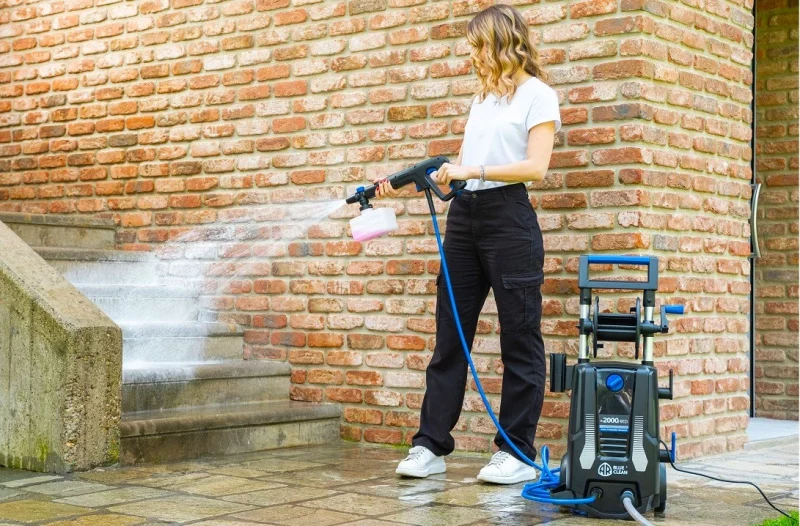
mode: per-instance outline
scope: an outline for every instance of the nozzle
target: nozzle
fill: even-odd
[[[347,198],[346,201],[347,204],[360,203],[360,211],[372,208],[367,197],[365,188],[362,186],[357,188],[355,193]]]

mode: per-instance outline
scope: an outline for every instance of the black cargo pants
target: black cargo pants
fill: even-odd
[[[515,184],[475,192],[464,191],[452,201],[447,218],[444,249],[457,306],[465,337],[471,350],[480,313],[490,288],[494,291],[501,329],[500,340],[504,368],[499,421],[516,446],[532,460],[536,454],[532,446],[542,407],[545,382],[545,352],[540,328],[542,304],[540,287],[543,281],[543,242],[536,215],[523,184]],[[444,278],[441,273],[437,279],[436,346],[426,373],[427,386],[421,413],[420,429],[413,439],[413,445],[425,446],[438,456],[450,454],[456,445],[450,433],[457,423],[464,401],[468,367],[458,335]],[[503,451],[515,454],[498,433],[494,442]]]

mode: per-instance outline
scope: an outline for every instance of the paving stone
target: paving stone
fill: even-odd
[[[366,519],[353,522],[347,522],[339,526],[397,526],[398,523],[388,521],[373,519]]]
[[[8,500],[12,498],[14,498],[22,494],[22,493],[10,489],[0,488],[0,501]]]
[[[94,510],[69,505],[38,500],[20,500],[0,503],[0,519],[11,520],[26,523],[32,523],[42,521],[47,521],[82,514],[90,513]]]
[[[209,474],[205,473],[173,474],[174,473],[163,473],[155,476],[135,481],[136,485],[160,488],[174,488],[182,485],[191,483],[209,477]]]
[[[216,520],[211,520],[198,522],[191,525],[194,526],[254,526],[254,523],[249,521],[245,522],[243,521],[223,519],[218,519]]]
[[[0,482],[0,485],[11,488],[15,488],[57,480],[62,480],[64,477],[47,475],[34,475],[27,472],[19,472],[22,476],[15,479],[10,479],[4,482]]]
[[[118,484],[134,480],[141,479],[152,476],[152,473],[138,468],[121,468],[123,469],[103,470],[98,470],[82,473],[77,476],[82,480],[86,480],[108,484]]]
[[[176,523],[183,523],[232,513],[236,513],[250,509],[250,506],[197,497],[179,496],[146,501],[146,504],[134,502],[109,508],[113,512],[132,515]]]
[[[59,499],[56,502],[88,507],[106,507],[139,500],[169,496],[170,492],[150,488],[132,487],[124,488]]]
[[[324,464],[297,460],[275,459],[267,459],[247,462],[242,465],[248,468],[262,470],[269,473],[297,471],[312,468],[320,468],[325,467]]]
[[[460,506],[478,506],[476,505],[488,506],[492,509],[499,509],[504,512],[508,506],[512,506],[519,503],[520,499],[521,487],[495,486],[480,484],[474,484],[446,490],[440,493],[436,494],[435,499],[436,503]]]
[[[24,491],[48,495],[54,497],[62,497],[78,495],[112,489],[107,485],[77,480],[65,480],[63,481],[51,482],[24,487]]]
[[[396,477],[372,480],[367,484],[356,483],[344,486],[337,486],[337,490],[346,492],[370,494],[380,496],[394,498],[402,498],[429,492],[440,492],[452,488],[459,487],[458,484],[444,480],[438,480],[430,477],[423,479],[399,479]]]
[[[372,516],[383,515],[403,510],[416,505],[411,503],[406,502],[396,499],[349,493],[333,496],[332,497],[311,501],[303,504],[310,507],[316,507],[328,509],[345,513],[353,513],[361,515]]]
[[[129,526],[141,524],[145,522],[143,518],[112,514],[96,514],[81,517],[73,520],[58,521],[53,523],[48,523],[48,526]]]
[[[212,475],[184,485],[170,486],[174,489],[185,492],[207,496],[222,496],[261,490],[266,490],[284,487],[286,484],[272,483],[243,478],[218,475]]]
[[[343,513],[321,509],[314,509],[303,506],[289,505],[282,505],[235,514],[235,517],[258,522],[266,522],[283,526],[332,526],[351,521],[355,518],[353,513]]]
[[[222,498],[227,501],[262,506],[270,506],[327,497],[331,495],[335,495],[336,491],[303,487],[288,487],[229,496]]]
[[[261,480],[271,481],[327,488],[356,483],[361,483],[379,478],[382,474],[370,473],[369,471],[359,472],[335,470],[329,468],[324,470],[309,470],[269,475]]]
[[[235,466],[227,466],[208,471],[210,473],[231,476],[235,477],[254,478],[264,477],[268,475],[268,472],[261,470],[254,469]]]
[[[489,517],[489,514],[475,509],[446,506],[424,506],[384,517],[384,519],[400,523],[418,526],[462,526]]]

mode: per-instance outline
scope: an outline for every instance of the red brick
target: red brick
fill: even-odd
[[[373,371],[347,371],[346,376],[346,382],[351,385],[378,386],[383,385],[383,378],[380,372]]]
[[[381,428],[369,428],[364,431],[364,440],[368,442],[386,444],[401,444],[404,436],[400,430],[393,430]]]

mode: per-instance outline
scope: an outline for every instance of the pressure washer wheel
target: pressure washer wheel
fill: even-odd
[[[660,467],[660,505],[654,508],[654,512],[656,517],[662,518],[665,516],[665,512],[667,503],[667,484],[666,467],[662,464]]]

